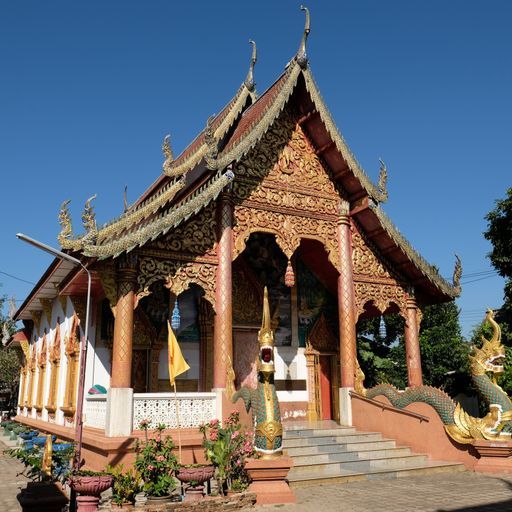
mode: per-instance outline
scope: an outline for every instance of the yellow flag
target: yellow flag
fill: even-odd
[[[168,360],[170,383],[174,386],[176,377],[190,369],[190,367],[187,363],[183,356],[175,335],[170,325],[169,321],[167,321],[168,327]]]

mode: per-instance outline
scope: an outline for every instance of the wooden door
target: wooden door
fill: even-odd
[[[320,355],[319,359],[320,373],[319,377],[321,404],[321,419],[325,420],[332,419],[331,383],[331,356],[324,356]]]
[[[132,386],[135,393],[143,393],[147,392],[148,388],[147,384],[148,380],[148,351],[145,349],[134,349],[132,353]]]

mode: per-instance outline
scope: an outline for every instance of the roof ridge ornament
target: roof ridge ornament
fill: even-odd
[[[60,209],[59,216],[59,222],[61,226],[61,230],[57,238],[59,243],[61,247],[65,247],[67,241],[73,237],[73,233],[71,217],[69,210],[69,205],[71,201],[68,199],[63,202]]]
[[[380,195],[379,202],[386,202],[388,198],[387,183],[388,175],[387,171],[387,167],[384,161],[380,157],[379,159],[380,164],[379,175],[378,188]]]
[[[300,67],[303,69],[307,68],[308,62],[308,58],[306,50],[306,44],[308,36],[310,32],[310,13],[308,8],[302,5],[301,4],[300,9],[305,12],[306,17],[304,30],[301,42],[298,51],[296,55],[296,60]]]
[[[170,144],[170,134],[167,134],[164,138],[162,145],[162,151],[165,158],[165,160],[163,164],[163,170],[167,175],[167,172],[171,164],[173,163],[174,159],[172,148]]]
[[[82,216],[82,220],[83,226],[86,232],[86,236],[95,235],[97,232],[96,218],[95,220],[96,215],[94,211],[94,207],[91,202],[97,198],[97,194],[92,195],[85,203],[84,210]]]
[[[453,286],[456,291],[458,296],[460,296],[461,290],[461,285],[460,281],[462,274],[462,265],[460,257],[456,254],[455,253],[455,257],[456,259],[455,264],[452,281],[453,282]]]
[[[207,146],[207,151],[204,157],[208,168],[212,170],[217,169],[217,157],[219,152],[218,145],[218,141],[215,137],[213,127],[213,122],[216,118],[216,114],[214,114],[208,118],[207,123],[204,134],[204,139]]]
[[[251,92],[255,89],[254,74],[254,68],[257,61],[257,49],[255,41],[250,39],[248,43],[252,45],[252,54],[251,58],[250,67],[246,78],[244,84],[249,91]]]

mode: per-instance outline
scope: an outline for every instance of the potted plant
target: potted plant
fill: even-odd
[[[204,490],[204,483],[211,479],[214,475],[215,471],[215,466],[211,464],[192,464],[188,465],[181,465],[176,472],[176,477],[183,483],[187,483],[188,486],[185,490],[185,501],[196,501],[202,499]]]
[[[176,483],[173,476],[177,467],[177,460],[173,453],[175,446],[173,441],[170,436],[163,437],[162,434],[165,429],[165,425],[160,424],[155,428],[154,437],[150,438],[148,434],[148,430],[150,425],[149,421],[145,420],[140,423],[139,428],[144,430],[145,438],[144,442],[137,441],[136,446],[136,459],[134,466],[140,475],[144,483],[142,488],[150,500],[162,500],[169,499],[172,492],[176,487]]]
[[[107,466],[105,471],[113,476],[112,493],[112,500],[116,507],[121,508],[131,508],[135,501],[135,497],[139,491],[141,487],[140,483],[141,479],[140,475],[132,469],[125,471],[123,465],[121,464],[115,467]]]
[[[232,482],[236,480],[241,483],[249,481],[244,469],[244,464],[245,458],[254,455],[254,445],[252,433],[245,431],[241,426],[238,412],[232,412],[225,421],[223,427],[220,426],[219,420],[215,419],[206,424],[200,426],[200,430],[203,434],[203,446],[205,449],[205,456],[216,467],[219,490],[220,494],[225,494],[232,486]]]
[[[73,450],[72,446],[66,450],[63,450],[57,453],[52,453],[51,466],[49,474],[43,472],[43,460],[44,448],[33,446],[29,449],[21,448],[8,450],[7,453],[11,456],[16,458],[24,464],[25,468],[24,474],[32,480],[17,496],[17,498],[24,512],[28,512],[44,510],[50,512],[60,512],[68,502],[68,498],[63,491],[61,483],[69,470],[69,464],[73,454]]]
[[[113,476],[104,471],[77,470],[67,480],[70,487],[78,494],[77,499],[77,512],[91,512],[99,509],[98,508],[101,493],[111,487],[113,482]]]

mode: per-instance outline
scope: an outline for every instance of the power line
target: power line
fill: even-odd
[[[35,285],[35,283],[18,277],[13,275],[6,272],[0,271],[0,275],[1,274],[5,275],[11,278],[28,284]]]

